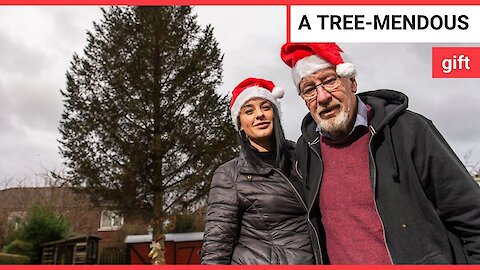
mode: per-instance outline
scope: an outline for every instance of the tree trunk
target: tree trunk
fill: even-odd
[[[153,233],[152,238],[152,244],[150,245],[151,249],[149,255],[151,260],[151,264],[156,265],[162,265],[166,264],[165,257],[165,237],[164,233],[163,226],[165,219],[163,211],[163,202],[162,198],[163,198],[162,194],[158,193],[154,195],[155,199],[154,204],[154,210],[152,224]]]

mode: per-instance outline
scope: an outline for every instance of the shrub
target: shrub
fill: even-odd
[[[31,261],[35,263],[39,262],[40,257],[39,257],[41,249],[40,245],[43,243],[65,238],[69,231],[70,226],[64,217],[58,215],[52,209],[38,205],[33,205],[27,213],[27,217],[25,222],[18,231],[16,239],[28,242],[32,244],[32,254]]]
[[[3,222],[0,222],[0,248],[5,246],[13,241],[14,241],[15,237],[16,230],[15,225],[15,219],[14,221],[10,220],[8,220],[8,215],[4,214],[0,216],[0,220]]]
[[[27,256],[30,256],[33,248],[32,244],[28,242],[20,240],[15,240],[3,248],[3,252],[11,254],[15,254]]]
[[[201,217],[197,215],[193,214],[179,214],[174,217],[172,227],[174,228],[170,228],[166,231],[168,232],[175,233],[179,233],[196,232],[203,231],[204,227],[204,225],[201,221]]]
[[[21,255],[13,254],[0,253],[0,265],[11,264],[28,264],[30,260],[29,257]]]

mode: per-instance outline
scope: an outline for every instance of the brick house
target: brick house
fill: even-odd
[[[43,187],[39,188],[11,188],[0,191],[0,220],[6,221],[1,224],[0,234],[6,234],[5,226],[9,226],[14,229],[19,225],[20,220],[24,219],[28,210],[32,205],[37,204],[50,207],[66,218],[71,227],[72,234],[77,235],[94,235],[102,238],[99,243],[100,250],[106,247],[114,247],[123,248],[123,242],[127,234],[142,234],[147,233],[148,225],[140,219],[135,217],[124,217],[117,211],[113,210],[112,204],[105,203],[102,207],[96,207],[91,203],[87,194],[76,193],[71,189],[67,187]],[[0,235],[0,239],[5,239],[5,235]],[[7,244],[0,242],[0,246]]]

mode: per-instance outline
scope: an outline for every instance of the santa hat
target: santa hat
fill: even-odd
[[[328,67],[335,67],[337,74],[341,77],[351,78],[355,76],[355,68],[353,64],[345,62],[340,54],[344,51],[334,43],[285,43],[281,49],[281,58],[286,64],[292,68],[292,74],[295,85],[299,90],[299,83],[303,78]]]
[[[284,94],[284,90],[280,87],[276,87],[272,81],[262,79],[258,78],[247,78],[234,88],[232,92],[232,96],[230,104],[230,109],[231,113],[232,121],[237,131],[239,130],[238,123],[238,118],[241,107],[248,101],[253,98],[259,97],[265,99],[269,101],[280,110],[278,99],[282,98]]]

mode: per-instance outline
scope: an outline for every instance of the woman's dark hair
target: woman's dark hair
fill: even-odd
[[[274,141],[275,161],[275,165],[287,176],[289,176],[292,167],[290,154],[288,150],[287,140],[285,138],[283,128],[280,119],[280,115],[277,107],[270,102],[273,112],[273,132],[272,137]],[[262,159],[259,157],[258,152],[250,143],[244,131],[239,131],[239,143],[241,148],[245,153],[247,157],[251,162],[254,167],[261,163]],[[238,118],[237,122],[240,127],[240,122]]]

